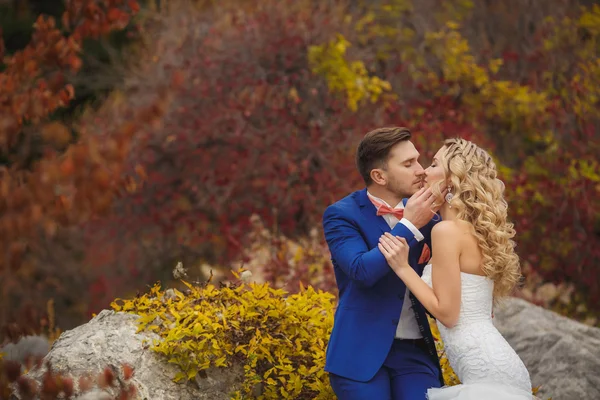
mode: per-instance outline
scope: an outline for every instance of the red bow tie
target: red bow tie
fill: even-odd
[[[400,221],[403,217],[404,209],[392,208],[389,206],[385,204],[381,203],[370,197],[369,197],[372,203],[373,203],[377,210],[377,216],[382,216],[387,214],[391,214],[395,216]]]

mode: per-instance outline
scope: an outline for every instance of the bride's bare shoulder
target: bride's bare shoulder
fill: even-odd
[[[458,221],[448,220],[438,222],[431,230],[432,236],[441,236],[445,237],[450,236],[454,236],[461,231],[461,227]]]

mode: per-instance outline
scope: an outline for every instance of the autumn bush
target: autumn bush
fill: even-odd
[[[18,395],[19,400],[28,400],[43,399],[48,400],[69,399],[86,394],[99,395],[99,391],[110,387],[116,389],[115,400],[125,400],[134,399],[136,395],[136,387],[130,382],[135,372],[132,368],[125,364],[119,367],[107,367],[99,373],[85,375],[75,381],[71,378],[55,371],[50,363],[46,363],[46,370],[39,384],[25,374],[29,368],[38,368],[42,366],[42,360],[37,360],[33,363],[28,364],[25,370],[24,366],[16,362],[2,359],[0,354],[0,399],[9,399],[13,395]]]
[[[301,286],[310,284],[313,288],[336,294],[337,290],[333,269],[328,248],[322,239],[322,231],[316,228],[312,229],[306,237],[297,237],[292,239],[281,232],[265,225],[264,221],[256,215],[251,216],[251,228],[246,236],[238,259],[233,260],[234,267],[243,268],[251,272],[254,281],[262,283],[269,282],[273,287],[286,290],[291,293],[296,293]]]
[[[90,117],[75,124],[67,124],[52,118],[60,109],[68,106],[75,97],[71,81],[82,68],[81,49],[84,41],[100,39],[111,32],[124,28],[139,10],[137,1],[105,0],[70,0],[65,3],[65,10],[60,21],[41,15],[36,20],[30,43],[24,48],[9,55],[2,54],[3,47],[0,39],[0,167],[0,234],[3,238],[0,248],[3,255],[0,259],[0,326],[13,321],[28,307],[39,307],[55,297],[61,319],[69,312],[77,314],[76,321],[81,321],[82,310],[73,312],[82,294],[91,283],[95,272],[68,261],[64,253],[81,261],[77,240],[81,235],[81,225],[105,214],[111,209],[112,199],[125,187],[123,165],[132,137],[152,125],[160,114],[162,102],[169,100],[165,87],[133,110],[123,110],[118,116],[113,114],[113,125],[102,132],[95,131]],[[98,118],[109,105],[104,105],[94,114]],[[72,292],[76,287],[84,287],[80,293]]]
[[[172,378],[176,381],[206,378],[206,371],[215,368],[227,368],[240,372],[239,381],[234,383],[231,395],[234,399],[253,398],[335,399],[327,374],[324,370],[326,348],[333,324],[336,300],[331,293],[300,285],[296,293],[292,294],[266,283],[253,283],[254,275],[247,270],[241,269],[233,272],[235,278],[216,286],[209,282],[180,282],[181,291],[175,288],[163,289],[157,283],[147,292],[130,299],[117,299],[110,305],[114,311],[138,314],[138,331],[148,330],[158,334],[160,338],[148,344],[150,349],[161,355],[165,361],[177,365],[180,371]],[[55,372],[49,363],[39,385],[26,375],[27,370],[42,367],[43,359],[29,359],[25,365],[3,359],[0,352],[0,393],[5,399],[15,390],[24,400],[42,397],[48,399],[68,398],[111,386],[118,389],[117,399],[123,400],[135,397],[136,389],[131,380],[135,372],[129,365],[107,367],[98,374],[85,375],[75,382],[69,377]],[[429,319],[439,357],[445,384],[451,386],[461,383],[448,362],[435,320]]]
[[[209,282],[192,284],[181,280],[182,291],[172,288],[163,290],[158,283],[147,292],[132,299],[116,299],[111,305],[114,310],[139,315],[138,330],[153,331],[161,337],[149,346],[167,361],[178,366],[180,371],[173,377],[174,381],[205,379],[208,369],[225,368],[240,372],[240,381],[233,384],[232,399],[250,398],[277,399],[283,398],[328,400],[336,398],[329,383],[328,373],[324,371],[327,343],[332,328],[336,304],[335,297],[330,293],[301,285],[295,295],[274,287],[268,283],[252,283],[253,277],[244,275],[248,270],[233,271],[235,278],[217,287]],[[435,320],[429,319],[439,357],[445,384],[451,386],[461,383],[448,362]]]
[[[174,4],[158,13],[146,15],[141,31],[147,42],[137,48],[134,70],[122,91],[122,107],[135,107],[138,99],[154,94],[157,86],[166,83],[163,71],[177,71],[183,84],[172,96],[160,128],[139,135],[130,153],[129,168],[135,175],[135,166],[141,166],[145,176],[132,184],[132,190],[119,200],[111,217],[88,224],[84,262],[94,270],[105,271],[108,278],[99,280],[90,292],[96,300],[106,303],[116,296],[114,281],[121,282],[167,280],[174,262],[179,259],[187,266],[208,262],[223,265],[245,253],[246,234],[253,228],[249,216],[256,213],[265,223],[292,237],[306,235],[319,223],[323,209],[342,195],[360,186],[360,178],[355,172],[353,153],[359,137],[374,126],[385,124],[406,124],[386,84],[368,72],[360,60],[340,70],[340,83],[368,81],[343,90],[318,73],[325,74],[333,63],[348,59],[348,45],[339,36],[340,31],[351,40],[354,33],[344,21],[345,5],[337,2],[285,1],[249,2],[246,7],[225,3],[216,8],[199,10],[189,3]],[[446,121],[424,120],[413,128],[423,136],[440,142],[443,130],[451,134],[468,136],[476,131],[450,114]],[[111,125],[113,118],[103,117],[98,126]]]
[[[89,372],[83,374],[77,381],[65,374],[56,371],[51,363],[43,359],[49,351],[52,343],[57,340],[61,332],[54,324],[54,313],[53,302],[49,301],[47,307],[47,314],[41,317],[40,321],[36,321],[35,309],[28,308],[30,318],[5,326],[6,332],[2,332],[6,340],[0,347],[0,400],[9,399],[13,395],[17,395],[20,400],[49,399],[71,399],[75,396],[99,394],[97,393],[111,388],[116,400],[126,400],[135,398],[136,389],[131,380],[135,371],[129,364],[111,365],[96,373]],[[38,382],[27,374],[38,368],[45,368],[41,378]],[[90,370],[97,370],[97,366],[89,365]]]
[[[173,379],[182,380],[193,379],[211,367],[222,368],[241,366],[243,373],[243,380],[238,391],[231,396],[237,399],[259,397],[269,399],[291,398],[300,399],[330,399],[334,397],[324,367],[326,343],[332,328],[335,303],[333,295],[308,287],[297,294],[286,296],[285,290],[272,288],[269,284],[232,284],[219,288],[211,284],[200,286],[183,282],[188,288],[183,292],[170,288],[170,295],[156,284],[148,293],[131,300],[116,300],[112,305],[113,309],[140,315],[139,329],[154,331],[162,337],[151,348],[182,369]]]
[[[597,312],[600,299],[598,272],[600,229],[600,204],[597,200],[600,187],[600,166],[596,157],[600,152],[600,138],[598,132],[598,38],[599,6],[581,7],[577,1],[561,1],[550,3],[513,1],[491,3],[468,1],[399,1],[375,2],[365,6],[363,16],[355,25],[361,35],[355,44],[372,52],[363,62],[390,84],[400,103],[408,105],[416,115],[443,121],[448,113],[457,114],[477,130],[472,139],[489,148],[497,158],[503,178],[507,183],[511,215],[516,224],[519,254],[546,280],[575,283],[577,293]],[[421,145],[429,151],[432,141]],[[455,133],[444,132],[445,137]]]
[[[430,157],[445,137],[459,136],[476,141],[495,155],[507,183],[512,220],[516,223],[520,256],[546,280],[571,282],[591,311],[598,302],[598,7],[580,8],[575,0],[544,2],[474,2],[469,0],[377,1],[229,1],[209,6],[200,2],[161,2],[156,8],[137,14],[141,41],[132,46],[123,85],[97,108],[86,111],[74,129],[65,131],[60,124],[41,125],[47,137],[75,136],[64,151],[50,151],[27,172],[27,180],[11,179],[12,205],[20,198],[21,189],[36,202],[23,206],[23,213],[3,213],[4,233],[14,239],[5,253],[21,273],[4,273],[2,290],[11,305],[25,298],[42,305],[49,297],[57,297],[56,309],[68,326],[105,306],[115,297],[132,295],[148,282],[170,279],[171,266],[180,259],[186,266],[227,265],[231,260],[249,261],[253,257],[248,250],[253,228],[250,216],[256,213],[267,226],[279,233],[271,238],[266,278],[293,291],[297,281],[333,287],[323,255],[315,255],[324,247],[309,235],[314,226],[319,226],[323,208],[362,185],[354,166],[354,149],[363,134],[377,125],[404,125],[414,130],[414,140],[425,158]],[[292,257],[296,251],[277,235],[280,233],[315,251]],[[105,23],[114,17],[115,27],[122,26],[129,7],[97,19]],[[26,226],[33,234],[21,235]]]
[[[96,137],[86,136],[84,131],[80,132],[81,139],[73,144],[72,132],[68,128],[57,123],[47,123],[51,114],[74,98],[72,86],[65,78],[67,74],[76,72],[82,67],[79,52],[81,41],[87,37],[98,37],[127,23],[136,6],[135,1],[125,5],[121,2],[107,1],[102,4],[86,1],[74,0],[67,3],[60,30],[54,19],[41,16],[37,19],[30,44],[20,51],[4,58],[3,43],[0,38],[0,135],[0,233],[2,237],[0,263],[1,295],[0,323],[6,323],[8,314],[18,309],[20,294],[31,283],[22,283],[23,278],[35,280],[39,267],[31,264],[27,258],[36,247],[35,237],[39,234],[53,236],[59,227],[77,223],[91,214],[106,208],[114,181],[120,179],[119,160],[123,158],[115,147],[130,140],[132,128],[119,127],[112,133],[112,146],[101,145]],[[90,158],[90,147],[94,155]]]
[[[597,200],[600,184],[598,121],[596,83],[598,79],[598,26],[600,7],[580,8],[572,1],[562,1],[552,7],[538,3],[506,2],[501,4],[466,1],[433,1],[417,2],[397,0],[390,2],[370,2],[352,9],[354,32],[339,34],[327,42],[310,48],[309,55],[313,72],[327,79],[330,89],[346,98],[350,109],[356,109],[356,77],[347,72],[364,69],[379,77],[375,82],[393,102],[384,104],[387,110],[398,113],[403,121],[417,132],[415,140],[426,155],[431,155],[444,137],[459,135],[473,140],[493,152],[507,186],[512,220],[516,223],[520,256],[542,279],[575,284],[573,312],[582,306],[596,314],[600,292],[598,282],[600,204]],[[511,21],[510,12],[519,9],[520,19]],[[368,79],[362,79],[366,88],[373,86]],[[482,20],[489,21],[489,26],[478,24]]]

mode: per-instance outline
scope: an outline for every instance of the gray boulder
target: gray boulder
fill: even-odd
[[[545,400],[550,397],[554,400],[600,400],[600,329],[588,326],[572,320],[518,298],[510,298],[495,310],[494,323],[523,360],[530,373],[533,386],[541,386],[539,397]]]
[[[15,361],[21,364],[25,363],[28,357],[32,357],[35,359],[44,357],[48,353],[50,346],[49,340],[44,336],[25,336],[20,338],[17,343],[9,343],[0,348],[0,352],[4,354],[3,359],[6,360]]]
[[[205,378],[198,377],[192,382],[174,383],[173,378],[179,370],[177,366],[167,363],[163,357],[148,347],[159,338],[156,334],[148,332],[137,333],[136,320],[140,317],[130,314],[104,310],[89,322],[74,329],[64,332],[53,345],[44,360],[49,361],[55,371],[71,377],[76,385],[80,377],[91,373],[96,375],[109,365],[119,369],[123,362],[134,368],[134,375],[131,381],[137,388],[137,399],[160,400],[194,400],[202,399],[211,400],[230,399],[229,394],[236,389],[243,375],[243,369],[237,368],[208,370]],[[108,390],[104,392],[97,389],[80,397],[81,400],[91,400],[113,398],[116,392]],[[45,367],[32,370],[28,375],[40,384]],[[19,399],[15,394],[11,399]]]

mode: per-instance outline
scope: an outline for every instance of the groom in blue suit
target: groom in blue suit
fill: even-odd
[[[358,168],[366,184],[366,189],[355,192],[327,208],[323,217],[324,234],[330,250],[339,292],[339,302],[327,351],[325,371],[329,372],[332,388],[340,400],[424,400],[427,388],[443,386],[443,380],[435,347],[424,308],[408,291],[405,285],[395,274],[378,248],[379,238],[386,232],[405,238],[410,247],[409,262],[420,275],[429,258],[430,232],[434,222],[432,218],[438,207],[430,191],[421,188],[425,173],[418,161],[419,154],[410,140],[410,131],[405,128],[380,128],[366,134],[358,147],[356,159]]]

